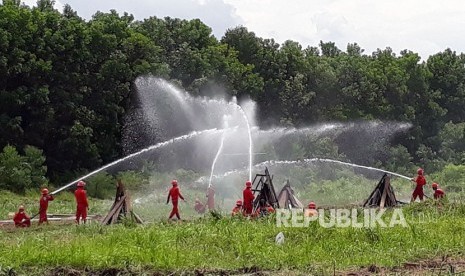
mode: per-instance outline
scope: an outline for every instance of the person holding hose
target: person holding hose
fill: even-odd
[[[246,183],[246,187],[243,191],[243,205],[244,215],[248,216],[252,214],[253,210],[253,201],[255,198],[255,197],[252,191],[252,185],[251,181],[247,181]]]
[[[432,188],[434,192],[434,199],[441,199],[445,196],[445,192],[441,189],[440,189],[438,184],[437,183],[433,183],[432,186]]]
[[[181,194],[178,185],[177,180],[172,180],[171,185],[172,183],[172,187],[169,191],[167,200],[166,204],[168,204],[171,197],[171,200],[173,207],[171,212],[169,216],[169,219],[172,219],[175,214],[178,220],[182,219],[180,217],[178,206],[178,201],[180,197],[183,200],[185,200],[183,196]]]
[[[75,192],[75,197],[77,206],[76,211],[76,223],[79,224],[81,218],[84,223],[86,223],[87,213],[88,207],[89,209],[87,197],[86,190],[84,190],[84,186],[87,184],[83,181],[79,181],[77,184],[77,188]]]
[[[47,212],[49,201],[53,201],[54,199],[53,195],[49,195],[49,192],[47,188],[44,188],[42,191],[42,195],[40,199],[39,206],[39,222],[38,224],[40,225],[45,222],[48,224],[47,213]]]

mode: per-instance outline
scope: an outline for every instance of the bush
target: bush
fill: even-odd
[[[0,154],[0,189],[7,190],[18,193],[24,193],[27,188],[39,188],[45,184],[46,180],[45,175],[47,168],[43,165],[45,161],[42,150],[36,148],[31,146],[25,146],[25,156],[20,155],[17,151],[15,147],[8,145],[3,148],[3,150]]]

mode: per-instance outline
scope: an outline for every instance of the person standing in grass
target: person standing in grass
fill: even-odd
[[[15,215],[13,219],[15,224],[15,227],[30,227],[31,225],[31,221],[29,216],[25,213],[25,209],[23,205],[20,205],[19,208],[18,212]]]
[[[441,189],[439,187],[437,183],[433,183],[432,186],[432,188],[434,192],[434,199],[440,199],[444,197],[445,196],[445,192]]]
[[[77,184],[77,188],[75,192],[75,197],[77,206],[76,211],[76,221],[75,221],[78,225],[80,222],[80,218],[85,224],[86,222],[88,206],[88,203],[86,191],[84,190],[84,186],[87,184],[83,181],[79,181]]]
[[[253,201],[255,198],[255,197],[252,191],[252,185],[251,181],[247,181],[246,183],[246,187],[243,191],[243,206],[244,214],[247,216],[251,215],[253,211]]]
[[[413,202],[415,201],[417,197],[421,200],[419,201],[423,201],[424,195],[423,186],[426,185],[426,180],[424,176],[424,172],[422,168],[419,168],[417,171],[417,177],[412,179],[416,184],[416,186],[412,194],[411,202]]]
[[[54,199],[53,195],[49,195],[49,192],[47,188],[44,188],[42,191],[42,195],[40,199],[39,206],[39,225],[45,222],[48,224],[47,213],[47,212],[49,201],[53,201]]]
[[[173,207],[169,217],[169,219],[172,219],[175,214],[178,220],[182,219],[180,217],[178,206],[178,201],[180,197],[183,200],[185,200],[183,196],[181,194],[178,185],[177,180],[172,180],[171,185],[172,183],[172,187],[169,191],[167,200],[166,204],[168,204],[171,197],[171,200]]]

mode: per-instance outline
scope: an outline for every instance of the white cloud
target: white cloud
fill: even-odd
[[[297,0],[293,1],[271,0],[258,1],[246,0],[224,0],[236,8],[237,15],[243,18],[246,27],[263,37],[273,37],[279,42],[289,39],[298,41],[305,46],[317,46],[320,40],[336,42],[339,48],[345,50],[347,44],[356,42],[369,53],[379,48],[391,47],[397,53],[404,49],[411,50],[418,53],[425,58],[429,55],[443,50],[448,47],[460,52],[465,52],[465,41],[458,36],[465,25],[465,6],[461,0],[438,1],[434,0],[399,0],[381,1],[359,0],[335,0],[331,1],[323,0]]]

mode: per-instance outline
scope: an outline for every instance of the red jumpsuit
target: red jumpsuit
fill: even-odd
[[[76,223],[79,223],[80,218],[82,218],[82,220],[85,224],[86,221],[88,205],[87,197],[86,192],[83,187],[78,187],[76,191],[75,192],[75,196],[77,205],[76,214]]]
[[[241,214],[242,208],[241,206],[237,206],[237,205],[233,208],[232,213],[231,215],[234,216]]]
[[[42,222],[47,222],[47,215],[48,203],[49,201],[53,201],[54,199],[53,195],[42,195],[40,199],[39,218],[39,224],[44,223]]]
[[[418,196],[420,200],[423,200],[424,194],[423,187],[426,183],[426,180],[424,176],[419,174],[415,180],[416,184],[416,187],[413,192],[412,197],[413,201],[415,201]]]
[[[438,188],[438,189],[435,190],[434,195],[434,199],[439,199],[444,197],[445,193],[443,190]]]
[[[171,197],[171,199],[173,207],[169,217],[170,220],[175,214],[177,218],[180,219],[180,216],[178,208],[178,202],[179,198],[184,199],[180,192],[179,188],[177,186],[173,186],[169,191],[167,202],[168,203]]]
[[[255,197],[251,189],[251,187],[246,187],[243,191],[243,206],[245,214],[248,215],[252,214],[253,208],[253,201]]]
[[[29,215],[28,217],[24,212],[19,212],[17,213],[16,213],[13,219],[16,227],[30,227],[31,223]]]

